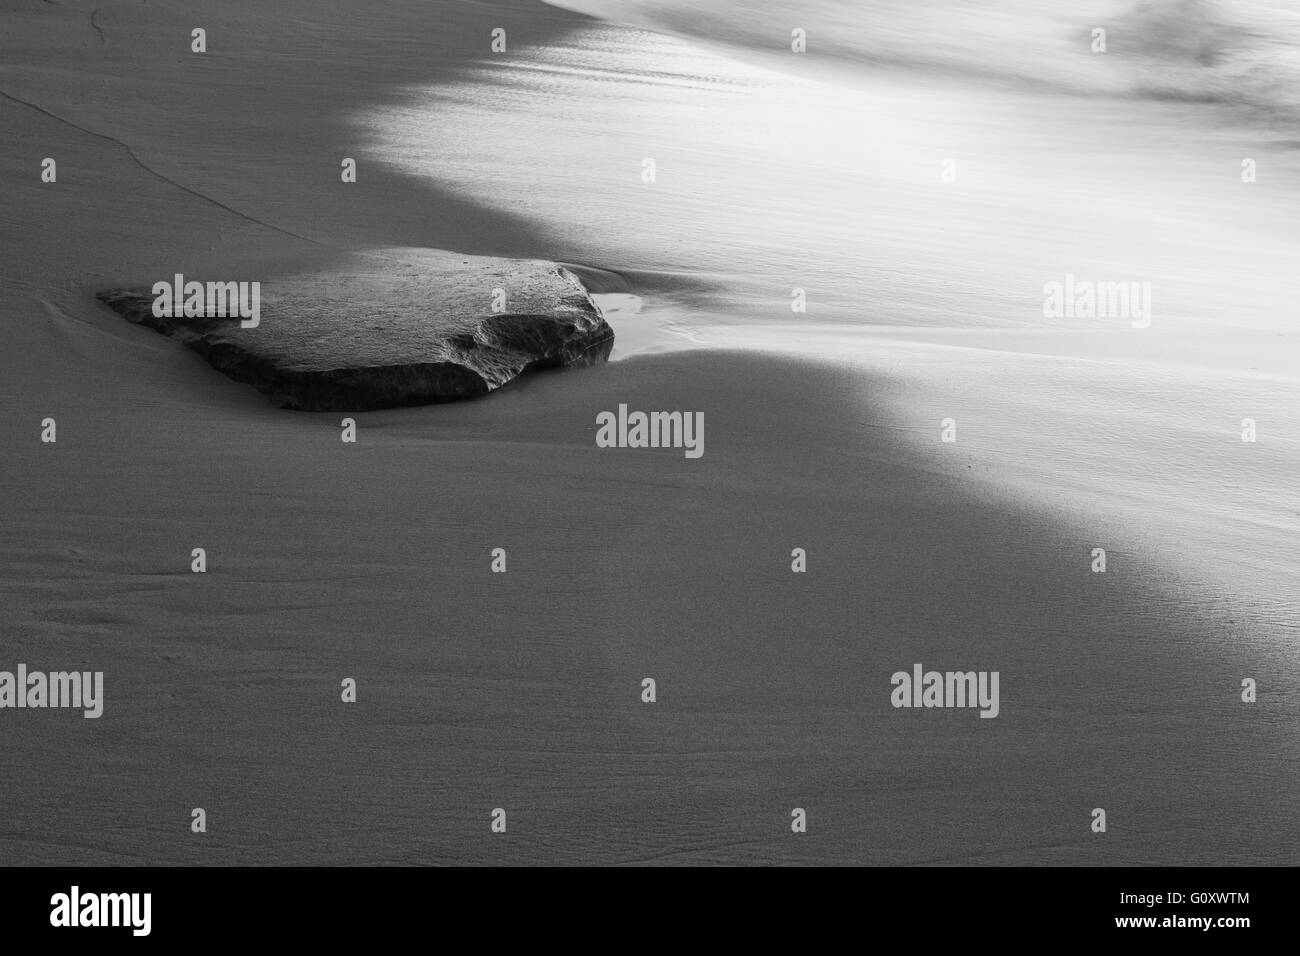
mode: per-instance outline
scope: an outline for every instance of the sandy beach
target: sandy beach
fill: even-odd
[[[7,864],[1300,864],[1300,629],[1300,365],[1294,305],[1300,161],[1279,107],[1135,96],[1116,73],[1090,92],[1071,67],[1050,87],[853,63],[851,41],[814,65],[789,52],[789,26],[815,7],[760,19],[743,36],[622,2],[603,18],[530,0],[467,2],[179,2],[166,5],[6,2],[0,61],[0,245],[0,442],[0,666],[104,671],[104,717],[35,710],[0,712],[0,862]],[[608,365],[527,375],[481,400],[359,413],[356,444],[340,442],[340,414],[285,411],[94,298],[181,272],[261,279],[328,270],[354,254],[403,247],[559,261],[585,280],[618,336]],[[915,665],[1001,673],[1000,715],[891,707],[890,674]],[[1043,284],[1069,275],[1153,283],[1151,328],[1120,319],[1044,319]],[[707,450],[597,448],[596,415],[620,407],[703,411]],[[807,808],[808,833],[790,833],[792,807]],[[357,183],[339,182],[341,158],[357,158]],[[208,53],[190,53],[192,28],[207,29]],[[488,829],[495,807],[509,811],[507,835]],[[340,703],[340,680],[357,680],[357,703]],[[1089,830],[1094,807],[1107,808],[1107,833]],[[1241,182],[1242,157],[1258,162],[1258,182]],[[57,182],[41,182],[42,158],[57,159]],[[1242,679],[1258,681],[1258,702],[1241,702]],[[508,552],[508,573],[491,572],[493,548]],[[190,832],[194,807],[206,809],[207,833]],[[791,573],[794,548],[807,550],[807,573]],[[57,420],[57,443],[41,442],[43,419]]]

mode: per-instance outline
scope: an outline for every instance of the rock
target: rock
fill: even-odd
[[[278,406],[308,411],[354,411],[442,402],[484,395],[532,369],[594,365],[608,359],[615,335],[576,276],[552,262],[464,256],[435,250],[404,249],[351,257],[340,269],[261,282],[260,323],[254,328],[242,328],[238,317],[155,317],[151,289],[103,292],[97,298],[128,319],[180,340],[229,377],[257,388]],[[233,281],[233,276],[186,276],[201,281]],[[504,293],[504,311],[492,312],[492,306]]]

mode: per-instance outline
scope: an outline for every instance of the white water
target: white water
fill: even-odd
[[[616,358],[678,348],[761,349],[853,362],[868,376],[899,381],[898,427],[989,483],[994,494],[1033,498],[1097,524],[1142,528],[1166,565],[1191,567],[1207,584],[1266,608],[1262,617],[1295,626],[1298,516],[1292,492],[1300,466],[1300,363],[1296,334],[1298,154],[1272,124],[1284,103],[1263,114],[1243,104],[1265,99],[1263,78],[1231,103],[1185,102],[1212,93],[1246,63],[1294,62],[1294,15],[1285,13],[1251,50],[1232,23],[1268,24],[1259,5],[1147,7],[1110,22],[1111,53],[1091,53],[1087,15],[1035,13],[1041,5],[1020,3],[991,20],[966,5],[875,4],[836,14],[836,4],[803,4],[795,11],[738,3],[692,19],[689,6],[591,2],[567,5],[670,26],[685,37],[597,21],[543,46],[515,36],[509,58],[486,56],[454,83],[409,90],[403,106],[360,119],[377,153],[472,200],[522,215],[545,230],[551,242],[537,253],[605,270],[583,274],[594,290],[615,295]],[[1099,281],[1150,281],[1153,289],[1153,325],[1136,330],[1126,318],[1043,318],[1043,286],[1068,274]],[[1181,63],[1184,101],[1133,95],[1154,64]],[[808,24],[810,53],[789,53],[788,23]],[[1209,66],[1192,55],[1207,36],[1226,48]],[[938,423],[957,419],[960,443],[941,447]],[[1257,422],[1257,443],[1239,439],[1245,417]],[[1242,183],[1241,161],[1256,161],[1258,181]],[[807,313],[790,310],[795,287],[806,291]],[[997,49],[1000,78],[978,67]],[[899,61],[909,68],[872,69],[872,58]],[[647,157],[655,161],[655,182],[641,178]],[[1006,79],[1038,73],[1052,84]],[[947,159],[956,180],[942,181]]]
[[[172,52],[195,20],[189,7],[105,6],[96,25],[69,5],[26,5],[7,32],[2,111],[18,146],[7,168],[6,376],[3,585],[8,661],[89,662],[106,673],[106,720],[29,723],[3,740],[7,823],[0,850],[15,862],[816,862],[1295,863],[1297,762],[1294,266],[1295,163],[1273,113],[1136,96],[1122,83],[1015,84],[1048,68],[1111,70],[1033,19],[950,5],[917,33],[872,3],[858,39],[893,44],[895,68],[871,69],[821,22],[807,19],[813,51],[837,41],[834,58],[785,53],[785,16],[710,3],[712,29],[676,16],[676,38],[573,17],[528,1],[387,5],[235,4],[204,72]],[[620,336],[612,366],[532,379],[482,402],[366,414],[359,446],[341,446],[331,417],[288,414],[95,302],[89,292],[185,271],[260,270],[292,253],[311,262],[373,242],[565,258],[596,288]],[[888,706],[887,673],[916,660],[1002,669],[1004,710],[996,721],[912,719]],[[706,459],[609,454],[590,446],[591,415],[631,396],[709,415]],[[1154,283],[1154,325],[1042,319],[1042,284],[1065,274]],[[503,541],[512,549],[509,585],[485,573],[484,554]],[[202,800],[218,825],[196,842],[182,811]],[[26,157],[60,156],[60,185],[39,184]],[[810,574],[790,576],[781,559],[793,543],[810,544]],[[339,675],[361,674],[362,704],[339,711]],[[783,814],[811,805],[811,832],[791,841]],[[484,810],[511,806],[510,839],[489,833]],[[660,677],[660,706],[637,704],[636,677]],[[340,190],[335,162],[359,156],[362,182]],[[1091,835],[1086,811],[1099,803],[1112,812],[1112,833]],[[487,53],[488,26],[510,26],[510,55]],[[1259,704],[1237,703],[1237,680],[1259,678]],[[43,416],[59,418],[59,445],[34,440]],[[212,555],[208,576],[186,571],[195,543]],[[1107,576],[1086,571],[1093,545],[1112,553]],[[949,22],[984,38],[983,47],[934,30]],[[392,78],[429,78],[392,104]],[[958,444],[938,443],[940,418],[959,420]],[[1239,182],[1244,155],[1259,159],[1259,183]],[[1259,419],[1259,443],[1238,440],[1243,416]],[[809,291],[808,313],[789,311],[793,286]],[[644,157],[658,159],[658,181],[640,182]],[[769,351],[841,363],[772,361]]]

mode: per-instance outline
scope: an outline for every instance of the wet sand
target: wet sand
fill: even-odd
[[[3,711],[0,857],[9,863],[765,863],[970,864],[1289,863],[1298,861],[1293,511],[1285,490],[1294,466],[1293,369],[1268,368],[1271,318],[1257,339],[1220,335],[1135,357],[1136,340],[1034,328],[1003,305],[1037,297],[1035,283],[940,323],[944,268],[961,245],[924,247],[933,280],[904,282],[905,245],[885,222],[852,285],[827,291],[829,314],[791,317],[787,276],[762,287],[767,239],[700,176],[646,206],[639,234],[614,183],[641,162],[634,134],[606,125],[566,184],[547,158],[574,148],[518,124],[565,100],[521,97],[518,76],[484,77],[490,29],[502,22],[525,56],[559,66],[642,35],[522,0],[508,3],[315,7],[238,5],[219,15],[113,6],[89,23],[90,10],[32,4],[16,15],[0,74],[6,262],[1,310],[3,665],[103,670],[107,703],[98,721],[65,711]],[[602,368],[532,375],[481,401],[360,414],[357,444],[340,442],[338,415],[287,412],[93,301],[94,291],[198,271],[261,278],[326,267],[344,251],[395,245],[547,258],[608,271],[609,288],[638,296],[621,358]],[[999,670],[1002,712],[892,709],[890,675],[919,662],[938,670]],[[704,411],[707,451],[596,448],[595,416],[619,406]],[[437,109],[414,90],[443,88],[444,135],[411,121],[415,143],[394,151],[392,111]],[[490,113],[527,146],[511,179],[469,120]],[[1251,396],[1271,429],[1255,449],[1237,440],[1238,408],[1222,396]],[[848,228],[803,253],[815,274],[836,274]],[[1263,264],[1253,290],[1265,306],[1282,302],[1282,274]],[[591,95],[577,129],[628,91],[615,79]],[[212,54],[195,67],[185,37],[206,20]],[[708,81],[697,95],[720,115],[740,106]],[[356,187],[339,184],[336,154],[361,156]],[[59,183],[38,181],[42,156],[59,158]],[[1260,703],[1239,703],[1243,676],[1260,680]],[[938,422],[957,416],[960,441],[941,444]],[[997,246],[979,238],[988,220],[972,213],[970,248]],[[790,833],[791,808],[808,809],[809,833]],[[207,549],[208,573],[189,573],[191,548]],[[1090,833],[1091,809],[1107,808],[1108,833]],[[191,808],[206,808],[208,833],[189,832]],[[508,809],[507,835],[489,832],[494,807]],[[339,702],[342,678],[358,680],[357,704]],[[1107,574],[1088,570],[1096,546],[1110,552]],[[58,443],[39,442],[44,417],[58,420]],[[1017,261],[1005,240],[980,263]],[[790,573],[794,547],[807,549],[808,573]],[[657,680],[658,702],[640,702],[642,678]],[[489,570],[496,547],[508,551],[508,573]],[[877,279],[866,321],[851,320]],[[737,195],[767,179],[736,177]]]

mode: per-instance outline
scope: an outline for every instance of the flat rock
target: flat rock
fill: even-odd
[[[362,410],[442,402],[485,395],[531,369],[595,365],[608,359],[615,336],[582,284],[571,272],[551,262],[467,256],[435,250],[401,249],[350,257],[340,269],[261,281],[260,323],[254,328],[242,328],[238,317],[156,317],[152,288],[102,292],[97,298],[127,318],[181,341],[231,378],[252,385],[281,407],[314,411]],[[252,281],[257,276],[185,275],[185,281]],[[491,311],[499,291],[504,293],[505,311]]]

